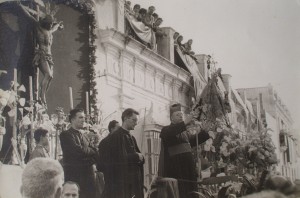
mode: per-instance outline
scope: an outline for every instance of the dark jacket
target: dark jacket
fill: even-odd
[[[179,188],[180,198],[184,198],[189,197],[188,194],[193,191],[197,191],[197,186],[195,182],[197,181],[197,176],[196,165],[191,150],[192,147],[196,146],[196,139],[198,138],[199,145],[209,139],[209,135],[205,131],[201,131],[197,136],[195,135],[191,136],[186,133],[186,126],[184,122],[176,124],[171,124],[168,126],[163,127],[161,132],[160,137],[162,141],[161,152],[159,162],[159,168],[158,172],[159,176],[173,178],[177,179]]]
[[[135,195],[135,198],[143,198],[143,168],[144,160],[140,160],[139,157],[140,150],[139,149],[135,138],[127,131],[121,127],[119,129],[111,134],[101,142],[99,146],[100,164],[98,164],[98,170],[103,171],[105,180],[104,198],[131,198]]]
[[[78,183],[80,187],[80,198],[96,198],[96,190],[95,173],[92,165],[95,164],[97,157],[97,150],[93,147],[88,138],[85,134],[83,134],[77,130],[70,128],[69,130],[65,131],[60,134],[61,147],[63,152],[63,165],[64,171],[65,181],[72,181]]]
[[[86,166],[94,164],[97,156],[97,150],[92,145],[89,141],[87,136],[76,130],[72,128],[68,129],[70,130],[64,131],[60,134],[61,147],[63,152],[63,162],[64,166]]]

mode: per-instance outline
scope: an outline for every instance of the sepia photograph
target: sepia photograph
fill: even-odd
[[[268,198],[300,198],[300,0],[90,0],[0,0],[0,198],[239,198],[263,197]]]

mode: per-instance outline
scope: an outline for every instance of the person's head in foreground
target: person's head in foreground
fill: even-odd
[[[270,190],[272,190],[280,192],[286,195],[290,195],[294,193],[296,189],[296,188],[295,184],[285,177],[284,176],[276,175],[272,175],[268,177],[265,183],[265,189]]]
[[[279,192],[275,191],[262,191],[258,193],[254,193],[246,196],[243,196],[243,198],[285,198],[287,197]]]
[[[64,183],[63,186],[62,194],[61,198],[79,198],[79,194],[80,190],[79,186],[76,182],[68,181]]]
[[[53,159],[47,158],[35,158],[28,163],[25,168],[23,172],[22,177],[21,194],[23,198],[60,198],[62,190],[62,186],[64,177],[63,169],[59,162]]]

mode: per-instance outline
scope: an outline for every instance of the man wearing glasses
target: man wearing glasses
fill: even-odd
[[[109,146],[100,151],[100,162],[101,171],[104,173],[105,183],[104,196],[110,198],[133,198],[131,197],[139,198],[143,198],[143,170],[144,158],[139,149],[135,138],[129,132],[134,129],[137,124],[138,118],[139,113],[133,109],[129,108],[122,113],[122,126],[117,130],[109,135],[106,142],[109,142]]]

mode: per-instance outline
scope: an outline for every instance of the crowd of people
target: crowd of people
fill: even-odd
[[[132,9],[130,1],[125,1],[125,6],[124,4],[125,12],[125,16],[126,16],[130,16],[131,17],[137,21],[141,22],[147,27],[151,29],[152,29],[155,34],[156,37],[163,37],[168,35],[161,29],[160,25],[162,24],[163,20],[156,12],[155,14],[155,7],[151,5],[148,9],[142,8],[139,4],[135,4]],[[193,41],[194,40],[190,39],[186,42],[182,44],[183,38],[184,37],[177,32],[175,32],[173,36],[174,42],[174,47],[180,49],[183,53],[184,54],[188,55],[191,57],[196,61],[195,53],[191,48]],[[125,17],[125,21],[126,27],[125,33],[130,36],[140,41],[145,44],[152,49],[155,46],[151,46],[151,43],[146,43],[141,40],[132,29],[126,20],[126,17]]]
[[[141,42],[147,46],[151,49],[155,50],[156,40],[157,37],[161,37],[166,36],[166,35],[160,27],[161,23],[162,25],[163,19],[156,13],[155,12],[155,7],[151,5],[148,9],[142,8],[139,4],[135,4],[132,9],[131,7],[131,3],[130,1],[126,1],[124,6],[125,10],[125,22],[126,26],[125,33],[130,36]],[[150,32],[153,32],[153,35],[150,37],[154,37],[156,38],[152,38],[147,42],[145,38],[144,40],[142,35],[141,37],[140,34],[136,32],[132,29],[130,21],[134,21],[142,23],[145,27],[145,28],[140,27],[142,26],[135,27],[141,30],[141,32],[151,30]],[[150,41],[155,41],[154,43]]]
[[[181,50],[183,54],[188,55],[196,61],[197,61],[197,58],[195,57],[195,53],[196,52],[192,51],[192,46],[191,48],[193,41],[194,40],[190,39],[185,43],[182,43],[183,39],[183,36],[181,35],[177,32],[176,31],[173,35],[174,43],[175,48],[177,48]]]
[[[30,160],[23,171],[21,193],[23,197],[28,198],[72,197],[89,198],[142,198],[145,196],[144,177],[144,172],[143,168],[145,159],[138,146],[136,139],[130,132],[134,129],[138,122],[138,117],[139,113],[132,108],[124,109],[121,118],[122,124],[115,120],[111,121],[108,126],[109,133],[96,147],[82,130],[85,122],[85,115],[82,109],[72,109],[69,114],[70,128],[60,134],[60,139],[63,157],[62,161],[51,159],[49,153],[48,131],[41,128],[37,129],[34,134],[34,138],[36,141],[36,147],[32,153]],[[192,147],[196,146],[196,141],[200,144],[210,138],[210,134],[200,128],[197,134],[192,135],[186,132],[188,127],[193,121],[192,115],[183,115],[180,104],[175,104],[170,107],[170,118],[171,124],[162,128],[160,136],[162,141],[158,172],[157,174],[160,179],[155,183],[166,189],[159,188],[146,196],[153,198],[164,197],[171,197],[186,198],[204,196],[204,194],[198,193],[196,164],[192,155]],[[271,191],[259,193],[265,197],[272,197],[271,195],[282,197],[293,194],[296,188],[294,184],[283,177],[271,175],[264,183],[264,188]],[[242,194],[232,193],[232,189],[229,184],[227,187],[220,190],[218,197],[235,197]],[[258,192],[255,187],[251,188],[245,188],[248,194]],[[272,192],[279,189],[280,192]],[[168,186],[168,182],[173,184]],[[156,188],[154,184],[150,186]]]
[[[145,188],[144,185],[144,172],[143,167],[145,160],[138,146],[136,139],[130,132],[137,125],[139,113],[131,108],[127,108],[121,115],[122,124],[115,120],[111,121],[108,126],[109,135],[102,140],[97,147],[91,142],[87,134],[82,131],[85,123],[85,115],[83,109],[74,109],[70,111],[69,116],[70,126],[68,130],[64,131],[60,134],[60,140],[63,157],[61,163],[50,158],[49,151],[48,131],[41,128],[37,129],[34,134],[34,138],[36,142],[36,146],[24,171],[22,178],[22,195],[29,198],[38,197],[76,197],[79,193],[81,198],[89,198],[100,197],[115,198],[119,197],[130,198],[140,198],[144,197]],[[188,115],[184,121],[180,103],[170,107],[170,116],[171,124],[163,128],[161,133],[162,145],[165,149],[162,158],[159,173],[161,177],[171,177],[177,179],[184,179],[196,182],[197,178],[195,168],[195,164],[192,158],[191,147],[195,141],[195,137],[188,137],[186,133],[186,126],[192,122],[192,117]],[[179,189],[180,197],[188,197],[188,192],[197,190],[195,185],[190,186],[179,181]],[[102,172],[104,183],[100,190],[96,172]],[[208,138],[208,134],[204,131],[198,134],[200,142],[204,141]],[[65,184],[63,185],[63,177]]]
[[[155,8],[154,6],[150,6],[147,11],[145,8],[140,8],[142,7],[138,4],[135,4],[132,9],[131,7],[131,3],[130,1],[126,1],[125,4],[125,13],[126,13],[132,16],[139,21],[144,23],[144,25],[152,29],[156,34],[157,35],[163,36],[165,35],[160,28],[161,23],[162,25],[163,19],[156,13],[155,12]]]

